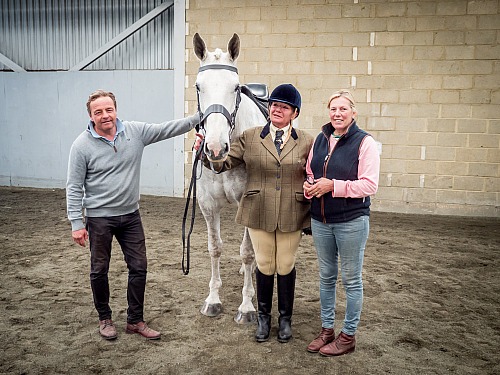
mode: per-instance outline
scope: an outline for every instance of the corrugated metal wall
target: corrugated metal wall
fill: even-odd
[[[68,70],[159,5],[166,1],[158,0],[0,0],[0,53],[28,71],[43,71]],[[87,67],[83,70],[143,70],[172,69],[173,21],[173,5],[166,11]],[[0,70],[11,70],[0,62]]]

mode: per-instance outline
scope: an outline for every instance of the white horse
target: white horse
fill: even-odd
[[[226,53],[217,48],[212,52],[207,50],[204,40],[196,33],[193,39],[194,52],[200,61],[200,67],[196,82],[199,109],[203,116],[201,127],[205,134],[204,153],[209,160],[224,160],[229,152],[231,140],[238,136],[248,128],[266,123],[266,118],[255,103],[248,96],[241,93],[242,89],[235,64],[240,51],[240,40],[237,34],[233,35],[228,44]],[[217,316],[223,311],[219,293],[222,283],[220,272],[220,259],[223,244],[220,233],[220,211],[227,203],[238,204],[246,186],[246,176],[245,165],[241,166],[223,173],[217,174],[205,168],[198,182],[198,203],[207,224],[208,236],[208,249],[211,259],[212,274],[209,286],[210,292],[201,309],[201,313],[208,316]],[[238,323],[249,323],[255,321],[256,313],[252,300],[255,294],[252,278],[255,256],[247,228],[245,228],[240,249],[242,264],[241,269],[244,275],[244,283],[242,291],[242,302],[234,319]]]

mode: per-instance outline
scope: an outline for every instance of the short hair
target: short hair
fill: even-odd
[[[110,97],[113,101],[116,110],[117,107],[115,95],[111,92],[105,91],[100,89],[90,94],[90,95],[86,104],[88,113],[91,117],[90,105],[91,103],[101,97]]]
[[[332,94],[329,99],[327,103],[327,108],[329,108],[332,100],[340,97],[344,97],[344,98],[348,99],[351,104],[351,108],[356,111],[356,105],[353,97],[350,91],[346,90],[341,90]]]

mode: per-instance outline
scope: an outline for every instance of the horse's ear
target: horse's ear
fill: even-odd
[[[240,40],[239,36],[235,33],[234,33],[228,44],[228,51],[233,61],[234,61],[238,58],[239,54],[240,46]]]
[[[194,51],[196,55],[201,61],[205,60],[207,56],[206,51],[206,46],[204,41],[198,33],[195,33],[194,37],[193,38],[193,43]]]

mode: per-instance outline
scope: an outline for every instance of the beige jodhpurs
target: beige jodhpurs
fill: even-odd
[[[274,232],[269,232],[259,229],[248,228],[250,236],[255,253],[255,257],[258,269],[262,273],[269,276],[276,273],[283,276],[289,274],[295,266],[296,256],[299,244],[302,234],[302,230],[291,232],[282,232],[278,229]]]

